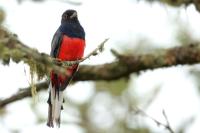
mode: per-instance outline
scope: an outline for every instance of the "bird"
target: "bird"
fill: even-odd
[[[61,23],[54,35],[51,44],[51,49],[50,56],[57,59],[61,61],[74,61],[82,59],[84,54],[85,45],[85,33],[84,29],[80,23],[78,19],[77,11],[72,9],[68,9],[62,14],[61,19]],[[63,109],[63,105],[62,105],[64,101],[63,93],[64,91],[67,87],[78,69],[79,64],[75,64],[66,69],[66,71],[67,75],[65,76],[62,74],[58,74],[52,70],[50,73],[49,93],[49,97],[47,101],[48,105],[49,105],[48,109],[48,113],[47,126],[51,127],[52,128],[54,127],[54,123],[56,123],[57,127],[60,127],[61,117],[61,110]]]

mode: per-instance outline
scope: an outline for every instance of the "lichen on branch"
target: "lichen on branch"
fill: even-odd
[[[53,58],[48,55],[44,53],[40,53],[35,49],[33,49],[24,44],[20,41],[18,40],[17,36],[13,34],[8,32],[8,30],[1,26],[0,29],[0,59],[2,59],[4,65],[5,64],[9,64],[11,58],[14,62],[18,63],[19,61],[23,61],[31,67],[33,66],[36,68],[31,68],[31,70],[35,70],[39,78],[40,79],[46,75],[48,75],[50,71],[54,70],[54,72],[59,73],[61,73],[67,75],[66,67],[68,67],[72,65],[80,63],[92,56],[95,56],[97,53],[102,51],[104,44],[109,40],[107,39],[106,39],[95,49],[89,54],[87,56],[80,60],[72,61],[61,61],[55,58]],[[34,62],[34,66],[33,64]]]
[[[88,81],[93,80],[91,81],[103,80],[107,81],[116,80],[125,77],[127,77],[133,73],[137,73],[144,70],[160,68],[173,66],[177,65],[196,64],[200,62],[200,46],[198,42],[194,44],[185,44],[181,46],[152,52],[147,54],[135,55],[123,55],[119,53],[114,50],[111,51],[116,57],[117,59],[111,63],[107,63],[99,65],[80,65],[79,71],[78,71],[72,81]],[[65,71],[65,66],[61,66],[64,62],[57,62],[48,55],[43,53],[40,53],[36,50],[28,47],[18,40],[16,36],[10,33],[6,30],[0,26],[0,59],[2,59],[5,64],[8,64],[10,59],[16,62],[23,61],[28,64],[34,63],[36,67],[37,74],[41,76],[46,75],[51,70],[55,70],[53,71],[60,72]],[[31,95],[31,87],[30,87],[22,93],[20,90],[17,94],[12,96],[5,99],[0,100],[0,107],[6,106],[8,104],[29,96]],[[69,65],[75,63],[79,63],[83,61],[93,55],[96,55],[97,51],[101,52],[103,46],[107,40],[105,40],[93,51],[87,56],[81,60],[76,62],[65,62]],[[47,88],[48,81],[36,84],[37,90],[39,91]]]

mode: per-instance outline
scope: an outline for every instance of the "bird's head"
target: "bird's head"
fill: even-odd
[[[62,15],[62,19],[61,22],[74,21],[78,21],[78,18],[76,10],[68,9],[70,10],[66,10]]]

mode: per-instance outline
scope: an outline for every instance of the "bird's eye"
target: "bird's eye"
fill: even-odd
[[[63,19],[67,19],[67,15],[65,15],[67,14],[63,15],[62,19],[63,17]]]

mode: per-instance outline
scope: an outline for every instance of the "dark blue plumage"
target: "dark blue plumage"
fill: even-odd
[[[83,27],[79,24],[81,23],[77,23],[73,24],[75,23],[66,22],[64,23],[62,23],[58,30],[62,33],[68,35],[70,37],[76,38],[80,38],[85,40],[85,33]]]

